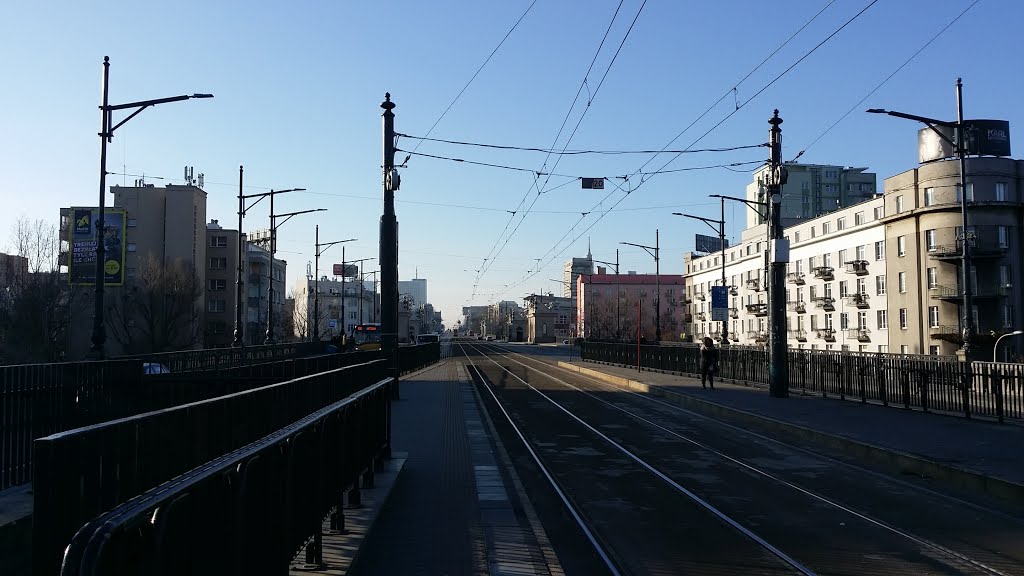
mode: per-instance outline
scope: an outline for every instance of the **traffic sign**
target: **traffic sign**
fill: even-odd
[[[726,321],[728,314],[728,287],[724,286],[715,286],[711,288],[711,321]]]

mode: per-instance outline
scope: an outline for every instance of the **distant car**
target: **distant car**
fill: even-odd
[[[570,344],[570,340],[566,339],[565,338],[562,342],[562,344]]]
[[[495,339],[496,338],[492,335],[488,335],[486,338],[487,341],[494,341]]]
[[[168,367],[162,364],[158,363],[148,363],[143,363],[143,373],[147,375],[152,374],[167,374],[171,373]]]

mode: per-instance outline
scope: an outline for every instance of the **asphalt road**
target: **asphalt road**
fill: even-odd
[[[487,357],[471,351],[469,360],[481,369],[485,381],[542,459],[623,574],[754,574],[797,573],[801,565],[808,573],[852,575],[891,574],[1024,574],[1024,524],[1023,520],[923,489],[908,482],[854,466],[620,390],[610,385],[554,368],[547,363],[569,357],[570,346],[501,346],[509,352],[530,352],[530,358],[505,352]],[[520,439],[502,433],[506,447]],[[490,407],[492,419],[505,418]]]

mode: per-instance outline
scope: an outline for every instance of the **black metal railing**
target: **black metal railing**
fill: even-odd
[[[338,401],[251,444],[217,458],[106,512],[80,529],[68,545],[61,575],[88,576],[103,574],[247,574],[286,573],[294,556],[306,545],[306,564],[323,567],[322,524],[329,515],[332,529],[344,530],[344,495],[347,490],[350,504],[358,504],[360,485],[372,487],[374,471],[382,467],[383,459],[389,455],[392,381],[386,378],[356,395]]]
[[[429,343],[399,347],[399,368],[401,373],[407,373],[421,368],[438,361],[440,358],[440,342]]]
[[[131,414],[133,409],[132,400],[139,390],[142,377],[141,363],[137,361],[109,361],[0,366],[0,490],[31,482],[33,456],[32,443],[34,439],[99,421]]]
[[[117,359],[130,359],[144,362],[160,364],[166,367],[173,373],[204,371],[213,371],[277,359],[295,358],[321,353],[323,345],[321,342],[297,342],[279,344],[193,350],[123,356]]]
[[[53,575],[59,569],[62,552],[76,531],[89,520],[174,477],[285,427],[386,377],[385,361],[375,361],[337,369],[237,393],[66,431],[35,440],[34,446],[32,547],[34,575]]]
[[[950,356],[933,356],[789,349],[790,388],[837,398],[877,402],[887,406],[993,418],[1001,422],[1007,419],[1024,419],[1024,364],[980,362],[963,363]],[[767,353],[759,347],[728,346],[720,349],[720,377],[747,384],[767,384]],[[677,373],[699,374],[699,347],[695,345],[641,346],[640,367]],[[583,342],[581,353],[583,360],[637,367],[637,347],[631,344]]]

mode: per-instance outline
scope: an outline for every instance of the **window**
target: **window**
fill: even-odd
[[[906,254],[906,236],[898,236],[897,239],[897,251],[899,257],[904,257]]]
[[[211,335],[223,335],[226,331],[226,323],[222,321],[209,321],[207,324],[207,333]]]
[[[136,227],[137,225],[137,219],[135,218],[128,218],[127,221],[127,227],[132,228]]]
[[[863,211],[855,213],[854,218],[854,225],[861,225],[865,223],[865,213]]]
[[[846,313],[840,313],[840,329],[845,330],[849,328],[849,315]]]
[[[838,186],[834,184],[824,184],[822,188],[824,192],[829,193],[833,193],[838,192]]]
[[[967,188],[967,202],[974,202],[974,185],[971,181],[966,184]],[[959,183],[956,186],[956,201],[961,203],[961,189]]]
[[[797,274],[802,276],[803,274],[803,260],[797,260],[796,263],[796,272]]]
[[[225,312],[226,307],[225,300],[221,299],[212,299],[208,301],[208,311],[214,313],[221,313]]]
[[[837,171],[835,170],[826,170],[825,173],[825,178],[830,179],[836,179],[837,177]]]
[[[227,257],[210,257],[210,269],[215,270],[227,269]]]
[[[833,321],[833,314],[825,314],[825,329],[829,330],[833,329],[834,326]]]
[[[904,205],[903,202],[903,196],[896,196],[895,203],[895,210],[897,214],[903,212]]]
[[[824,284],[824,297],[827,298],[831,298],[832,296],[832,287],[831,283],[828,283]]]
[[[832,262],[831,253],[826,253],[824,254],[823,255],[823,266],[827,267],[831,267]]]
[[[137,273],[137,269],[134,267],[126,267],[126,276],[130,278],[132,278],[136,277]]]
[[[881,353],[888,353],[888,345],[878,345],[878,352]]]
[[[901,329],[908,329],[908,312],[907,308],[899,308],[899,320]]]
[[[809,296],[812,301],[817,297],[817,287],[813,285],[809,287]]]
[[[884,218],[885,214],[884,206],[879,206],[874,208],[874,216],[875,220],[879,219]]]
[[[1008,230],[1007,226],[1001,225],[997,227],[999,247],[1004,248],[1008,248]]]
[[[209,279],[208,283],[208,287],[210,291],[222,291],[226,290],[226,279]]]
[[[823,234],[827,234],[831,232],[831,222],[825,222],[823,223],[822,224],[822,232]]]
[[[925,231],[925,246],[928,251],[933,251],[936,247],[936,230],[933,229]]]
[[[837,219],[837,231],[840,231],[846,229],[846,217],[842,217]]]
[[[1004,265],[1000,265],[1000,282],[999,287],[1006,288],[1010,286],[1010,276],[1009,269],[1008,265],[1002,264]]]
[[[840,267],[845,265],[847,258],[847,249],[841,249],[838,254],[838,264]]]
[[[910,353],[909,352],[909,346],[907,345],[901,345],[900,348],[900,353],[905,355]]]
[[[810,234],[811,238],[815,238],[816,236],[816,229],[813,225],[810,229]]]
[[[1008,328],[1012,327],[1013,323],[1014,309],[1013,305],[1003,305],[1002,309],[1003,311],[1003,327]]]
[[[907,293],[907,277],[906,272],[898,272],[898,289],[899,293]]]
[[[886,275],[877,275],[876,278],[876,295],[882,296],[886,294]]]
[[[816,266],[816,257],[811,255],[808,259],[808,265],[809,269],[813,272],[813,271]]]
[[[874,245],[875,253],[875,260],[885,260],[885,241],[883,240],[881,241],[876,241]]]
[[[215,235],[210,237],[210,247],[227,247],[227,237],[220,235]]]
[[[889,328],[888,327],[887,310],[883,309],[876,312],[877,318],[877,328],[880,330]]]
[[[930,345],[929,348],[929,354],[934,356],[938,356],[939,354],[939,346],[935,345]]]
[[[995,197],[996,201],[1007,201],[1007,183],[1003,182],[996,182],[995,185]]]
[[[844,280],[839,282],[839,296],[844,297],[848,295],[848,282]]]
[[[817,316],[813,314],[810,318],[810,328],[812,331],[818,329]]]
[[[932,327],[939,327],[939,311],[938,306],[931,306],[928,308],[929,320],[929,325]]]
[[[858,278],[856,281],[856,294],[867,294],[866,285],[866,280],[863,278]]]
[[[932,206],[935,202],[935,191],[933,187],[928,187],[924,189],[924,206]]]
[[[126,244],[126,248],[127,252],[136,252],[137,250],[137,244],[133,242],[130,242]]]
[[[803,297],[803,287],[797,287],[796,292],[796,301],[801,302],[803,302],[804,298]]]
[[[865,260],[866,250],[866,245],[859,245],[855,247],[855,253],[856,259],[861,261]]]

